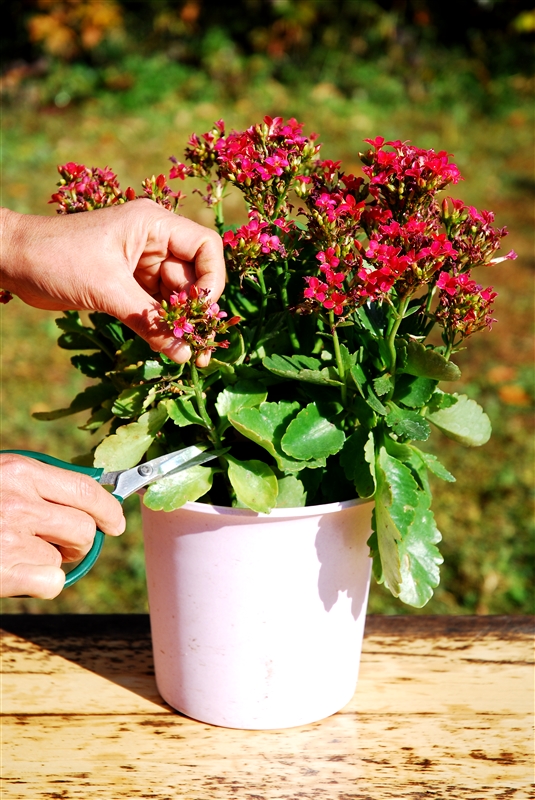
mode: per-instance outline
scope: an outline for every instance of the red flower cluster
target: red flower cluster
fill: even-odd
[[[494,300],[497,295],[490,286],[485,289],[474,281],[469,272],[453,275],[445,272],[441,272],[436,284],[440,290],[438,307],[435,317],[442,324],[447,339],[453,345],[458,335],[461,340],[486,327],[491,328],[494,320],[491,315]]]
[[[128,199],[134,199],[123,194],[120,188],[116,174],[108,167],[102,168],[91,168],[72,162],[57,167],[61,178],[58,192],[53,194],[49,203],[59,203],[58,213],[65,214],[97,209],[116,204],[123,203]],[[128,188],[127,193],[134,191]]]
[[[365,139],[374,149],[360,155],[364,164],[363,171],[370,179],[369,188],[370,194],[377,199],[381,198],[391,211],[414,208],[425,194],[430,196],[451,183],[455,184],[462,180],[460,173],[456,165],[449,161],[449,154],[444,151],[437,153],[433,149],[425,150],[397,140],[386,142],[382,136],[375,139]],[[387,146],[392,149],[385,150]]]
[[[228,348],[229,344],[228,340],[215,341],[215,336],[219,334],[225,334],[228,328],[240,322],[240,317],[233,317],[227,320],[227,313],[221,310],[217,303],[211,303],[208,297],[209,291],[198,288],[193,284],[187,294],[186,290],[171,294],[169,301],[162,301],[162,317],[168,324],[176,338],[184,341],[190,346],[194,354],[204,351],[214,351],[217,347]]]
[[[286,205],[282,209],[280,201],[285,199],[289,187],[305,167],[311,163],[319,148],[314,143],[315,136],[306,137],[302,135],[302,125],[292,118],[285,123],[281,117],[272,118],[266,116],[262,124],[255,125],[242,132],[232,132],[226,135],[223,120],[218,121],[213,129],[201,137],[193,135],[185,152],[189,165],[178,162],[176,158],[172,157],[173,167],[169,177],[183,179],[189,176],[209,178],[215,168],[215,186],[227,181],[236,184],[245,195],[251,207],[270,218],[278,216],[279,211],[288,210]],[[207,201],[212,205],[211,193],[215,190],[210,186]],[[217,200],[222,195],[219,190]]]
[[[492,224],[494,220],[494,213],[487,211],[479,211],[471,206],[467,206],[461,201],[450,198],[451,210],[448,201],[444,201],[442,208],[443,218],[449,237],[459,254],[458,263],[461,267],[465,265],[472,267],[485,265],[509,259],[516,259],[516,253],[512,250],[505,256],[498,259],[492,259],[493,254],[500,248],[501,239],[507,235],[507,228],[494,228]]]
[[[57,168],[61,178],[58,192],[53,194],[49,203],[59,203],[58,213],[63,214],[92,210],[133,200],[139,197],[148,197],[169,210],[175,210],[183,196],[180,192],[173,192],[167,184],[164,175],[148,177],[143,183],[143,195],[137,195],[134,189],[130,187],[123,193],[116,175],[110,168],[88,168],[83,165],[70,162]]]
[[[0,289],[0,304],[6,304],[13,299],[13,296],[10,292],[6,290]]]
[[[289,232],[290,227],[281,220],[276,220],[273,224],[260,220],[256,214],[252,211],[249,223],[238,228],[236,232],[226,231],[223,237],[223,241],[226,251],[227,263],[230,268],[240,273],[242,277],[247,274],[254,275],[262,265],[258,258],[264,255],[275,259],[279,256],[283,258],[287,256],[285,248],[278,235],[274,233],[275,228],[280,231]]]

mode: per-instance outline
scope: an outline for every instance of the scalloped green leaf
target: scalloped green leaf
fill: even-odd
[[[198,413],[192,401],[182,397],[166,399],[163,403],[168,412],[170,419],[179,427],[185,427],[194,424],[204,426],[204,422]]]
[[[139,415],[142,411],[149,395],[155,393],[155,388],[146,384],[137,386],[126,389],[118,396],[114,402],[111,411],[117,416],[121,418],[133,417]]]
[[[269,513],[276,503],[278,492],[278,482],[273,470],[264,462],[257,460],[240,461],[227,455],[228,467],[228,476],[240,505],[261,513]]]
[[[435,475],[445,481],[450,482],[456,482],[456,479],[437,458],[436,456],[422,451],[418,451],[419,455],[422,459],[429,470]]]
[[[423,377],[439,381],[442,380],[447,381],[458,380],[461,376],[461,372],[457,365],[447,359],[434,348],[427,348],[424,344],[414,341],[408,341],[406,350],[407,360],[403,367],[403,372],[419,377]]]
[[[214,468],[196,465],[186,470],[165,477],[149,485],[144,495],[143,500],[144,505],[153,510],[173,511],[181,507],[187,502],[195,501],[209,492],[212,486]]]
[[[278,494],[275,508],[289,508],[304,507],[306,504],[306,491],[303,482],[292,474],[278,479]]]
[[[168,417],[168,412],[164,405],[160,404],[157,408],[152,409],[141,416],[138,421],[119,427],[115,433],[104,439],[95,450],[94,465],[102,468],[106,471],[115,471],[130,468],[138,464]]]
[[[244,408],[229,414],[228,419],[231,425],[246,437],[257,443],[273,456],[279,469],[283,472],[297,472],[303,469],[325,466],[326,458],[313,461],[299,461],[288,456],[282,449],[281,440],[289,424],[301,407],[299,401],[292,402],[282,401],[278,403],[272,402],[264,402],[257,408]]]
[[[227,418],[229,413],[235,412],[243,408],[255,407],[266,401],[267,397],[267,392],[264,386],[260,383],[255,381],[244,379],[240,379],[234,384],[227,387],[219,393],[217,400],[215,404],[219,415],[223,419]]]
[[[293,458],[304,460],[325,458],[338,452],[342,447],[345,440],[345,434],[340,430],[321,413],[316,403],[309,403],[290,423],[281,441],[281,447],[286,454]]]
[[[109,383],[101,383],[87,387],[83,392],[76,395],[68,408],[54,410],[47,412],[36,412],[31,415],[36,419],[46,421],[54,420],[77,413],[84,410],[98,407],[103,401],[116,395],[117,391],[113,384]]]
[[[408,531],[403,537],[398,546],[400,559],[401,587],[399,593],[399,597],[402,602],[417,608],[423,607],[432,597],[434,588],[438,586],[440,579],[439,565],[443,563],[443,559],[436,545],[441,541],[441,535],[436,525],[433,513],[430,509],[430,495],[420,491],[414,519]]]
[[[375,499],[374,524],[378,551],[382,568],[382,580],[394,596],[399,596],[402,583],[401,561],[399,545],[404,535],[406,535],[414,519],[419,501],[418,486],[408,467],[389,455],[384,447],[381,447],[377,455],[375,468],[377,484]]]
[[[429,438],[430,432],[430,426],[425,417],[421,416],[418,412],[399,408],[394,403],[388,403],[389,410],[385,421],[398,436],[419,441],[425,441]]]
[[[340,456],[340,463],[348,480],[353,481],[359,497],[365,498],[373,496],[375,491],[374,462],[374,444],[373,433],[360,425],[346,440]]]
[[[442,408],[436,411],[427,413],[426,418],[431,422],[448,437],[466,446],[474,447],[483,445],[489,440],[492,430],[490,420],[479,404],[465,395],[458,395],[456,392],[453,396],[457,401],[454,405]]]
[[[417,377],[406,374],[402,374],[396,382],[394,397],[395,401],[411,408],[420,408],[427,404],[435,391],[437,385],[437,381],[430,378]]]
[[[321,362],[313,357],[301,356],[284,356],[274,355],[262,359],[263,366],[272,373],[285,378],[318,384],[336,386],[340,386],[341,382],[336,371],[333,367],[325,367],[320,370]]]

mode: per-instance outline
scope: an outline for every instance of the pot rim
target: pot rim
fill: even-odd
[[[354,507],[374,503],[373,499],[361,498],[351,500],[319,505],[299,507],[275,508],[269,513],[256,512],[251,509],[220,506],[194,501],[189,501],[175,511],[187,510],[194,513],[215,514],[222,516],[235,516],[244,518],[249,517],[257,519],[262,518],[266,519],[273,518],[318,516],[333,513]]]

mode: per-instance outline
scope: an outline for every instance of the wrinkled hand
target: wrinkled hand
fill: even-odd
[[[224,289],[225,274],[222,241],[217,233],[163,208],[149,199],[140,199],[121,205],[84,213],[52,217],[21,215],[2,208],[3,244],[0,285],[34,307],[51,310],[95,310],[108,313],[125,323],[157,350],[180,363],[189,359],[191,354],[188,346],[174,338],[159,314],[161,298],[168,299],[172,291],[186,289],[194,282],[198,288],[208,289],[215,303]],[[208,361],[207,354],[200,354],[199,367]]]
[[[24,595],[45,599],[54,598],[62,591],[66,575],[60,567],[62,562],[76,561],[84,557],[92,545],[97,527],[109,535],[119,535],[124,531],[125,521],[120,503],[91,477],[45,464],[26,457],[13,454],[2,454],[0,460],[0,597]]]

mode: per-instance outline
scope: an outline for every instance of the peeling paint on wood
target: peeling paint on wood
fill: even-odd
[[[213,727],[189,719],[173,711],[159,698],[154,681],[148,617],[112,616],[9,616],[3,618],[2,663],[2,800],[94,800],[317,800],[534,800],[535,794],[533,767],[533,618],[517,617],[370,617],[367,624],[359,685],[353,699],[340,713],[314,724],[283,731],[239,731]]]

